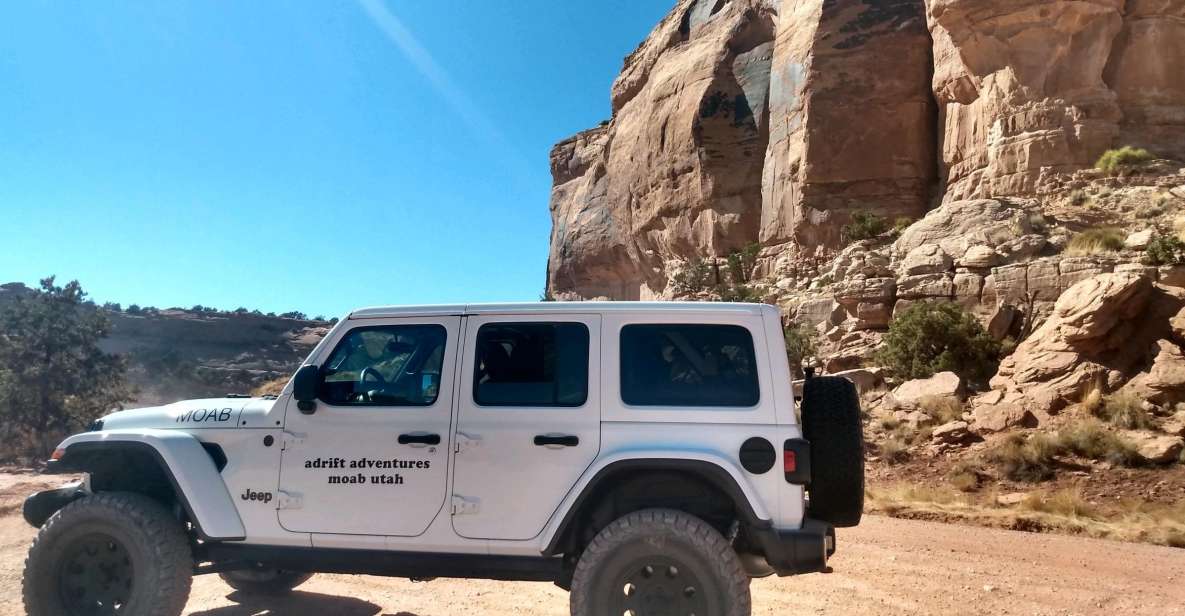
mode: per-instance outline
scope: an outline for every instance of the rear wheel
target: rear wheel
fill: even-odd
[[[749,616],[751,608],[749,580],[729,542],[704,521],[686,513],[674,510],[650,509],[629,514],[613,522],[599,533],[580,557],[573,577],[570,600],[572,616],[596,616],[629,614],[633,616]]]
[[[181,523],[160,503],[140,494],[122,493],[105,493],[86,497],[70,503],[48,519],[32,544],[25,563],[22,595],[28,616],[178,616],[183,609],[190,591],[193,563],[189,542]]]
[[[255,568],[225,572],[220,574],[221,579],[234,589],[250,594],[273,595],[286,594],[311,578],[314,574],[273,568]]]
[[[811,475],[809,513],[812,518],[827,522],[837,527],[857,526],[862,516],[864,493],[864,460],[862,426],[858,393],[853,383],[843,377],[815,377],[804,380],[802,406],[802,425],[804,438],[810,442],[811,462]]]

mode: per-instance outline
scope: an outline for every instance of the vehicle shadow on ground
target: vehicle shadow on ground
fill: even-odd
[[[295,591],[288,595],[271,597],[245,594],[240,592],[230,593],[227,598],[237,604],[192,613],[188,616],[261,616],[265,615],[286,616],[379,616],[382,611],[380,606],[360,599],[309,592]],[[409,612],[400,612],[396,614],[383,616],[418,616]]]

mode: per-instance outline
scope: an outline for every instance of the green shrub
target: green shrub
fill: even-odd
[[[1173,235],[1156,235],[1149,243],[1145,250],[1145,261],[1152,265],[1172,265],[1185,264],[1185,242]]]
[[[742,284],[750,282],[751,273],[755,266],[761,247],[758,243],[751,243],[741,250],[730,253],[726,260],[730,276],[734,284]]]
[[[938,372],[953,371],[975,387],[984,384],[996,371],[1000,349],[1000,344],[989,336],[975,317],[960,306],[949,302],[920,302],[910,306],[893,320],[876,356],[877,361],[895,375],[903,379],[927,378]]]
[[[1146,149],[1129,146],[1119,148],[1106,151],[1099,159],[1095,165],[1097,169],[1109,174],[1113,174],[1123,169],[1135,166],[1154,160],[1155,156]]]
[[[842,227],[841,236],[844,243],[848,243],[877,237],[888,231],[888,225],[885,219],[872,213],[863,211],[857,211],[852,213],[850,222]]]
[[[787,355],[792,371],[798,377],[801,372],[801,365],[804,360],[815,355],[817,351],[817,344],[815,331],[801,324],[792,324],[784,329],[784,335]]]
[[[1068,195],[1067,199],[1068,203],[1074,206],[1081,206],[1091,201],[1089,196],[1083,189],[1075,189]]]
[[[894,220],[893,229],[896,234],[899,235],[905,232],[915,221],[915,220],[909,217],[899,217]]]
[[[676,294],[685,294],[701,292],[709,288],[712,280],[712,268],[710,264],[697,256],[693,256],[686,263],[673,277],[672,284]]]
[[[1067,245],[1065,253],[1072,256],[1093,255],[1122,250],[1124,246],[1125,234],[1117,229],[1107,228],[1100,228],[1087,230],[1074,236]]]

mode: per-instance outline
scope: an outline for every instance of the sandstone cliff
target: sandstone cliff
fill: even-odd
[[[552,236],[547,285],[550,293],[560,299],[596,298],[636,299],[674,296],[671,278],[688,259],[720,257],[754,243],[761,245],[760,273],[776,279],[834,255],[842,246],[841,230],[857,212],[871,212],[887,220],[917,219],[938,203],[991,197],[1040,195],[1065,189],[1072,173],[1088,167],[1108,148],[1128,144],[1144,147],[1165,158],[1185,159],[1185,0],[682,0],[627,60],[611,92],[613,116],[608,123],[559,143],[552,152]]]

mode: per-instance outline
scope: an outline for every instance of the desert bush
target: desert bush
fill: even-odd
[[[904,379],[926,378],[943,371],[954,371],[974,386],[983,385],[996,371],[1000,349],[999,343],[990,337],[976,318],[959,305],[948,302],[920,302],[910,306],[892,321],[875,359],[894,375]]]
[[[884,461],[890,464],[897,464],[905,461],[909,458],[908,451],[909,445],[903,440],[895,436],[886,439],[881,445],[880,450],[881,456]]]
[[[947,396],[928,396],[921,398],[918,402],[918,408],[930,418],[933,423],[940,425],[961,419],[964,411],[962,403],[957,399]]]
[[[1122,250],[1124,246],[1125,234],[1117,229],[1104,228],[1086,230],[1072,237],[1067,245],[1065,253],[1072,256],[1094,255]]]
[[[912,225],[916,220],[909,217],[899,217],[894,220],[893,227],[894,234],[900,235]]]
[[[986,459],[997,466],[1008,479],[1015,481],[1037,482],[1051,479],[1055,473],[1055,456],[1060,447],[1054,439],[1044,434],[1035,434],[1027,439],[1023,435],[1015,434],[987,452]]]
[[[1070,205],[1079,206],[1086,204],[1091,200],[1089,196],[1083,189],[1074,189],[1067,197],[1067,201]]]
[[[973,463],[966,461],[961,461],[954,466],[948,476],[948,480],[952,486],[962,492],[972,492],[978,489],[980,480],[978,470]]]
[[[784,334],[787,356],[792,371],[797,378],[802,375],[801,367],[804,360],[814,356],[817,352],[817,343],[814,330],[801,324],[793,323],[784,328]]]
[[[1154,427],[1155,423],[1150,413],[1142,407],[1143,399],[1130,392],[1124,391],[1105,396],[1091,408],[1092,414],[1118,427],[1129,429],[1150,429]]]
[[[1058,431],[1057,444],[1062,451],[1095,460],[1104,460],[1118,465],[1129,466],[1138,466],[1141,460],[1133,445],[1108,429],[1100,422],[1094,419],[1083,419],[1063,427]]]
[[[892,431],[897,429],[901,424],[900,420],[892,416],[886,416],[880,418],[878,421],[880,428],[885,431]]]
[[[0,425],[9,437],[21,442],[0,444],[0,450],[15,453],[14,447],[28,447],[28,453],[44,457],[52,448],[52,439],[79,428],[131,399],[133,393],[126,380],[127,363],[124,357],[105,353],[98,343],[109,335],[111,325],[107,313],[86,300],[86,294],[76,280],[58,287],[53,276],[42,280],[38,292],[16,298],[0,312]]]
[[[712,278],[712,269],[709,263],[697,256],[692,256],[674,276],[672,282],[675,291],[679,294],[697,293],[706,290],[711,286]]]
[[[1078,518],[1092,518],[1098,515],[1097,508],[1084,499],[1080,490],[1073,488],[1067,488],[1048,493],[1032,492],[1020,504],[1021,508],[1036,512]]]
[[[841,228],[841,237],[844,243],[848,243],[877,237],[884,233],[888,230],[888,225],[885,219],[872,213],[864,211],[857,211],[852,213],[850,222]]]
[[[1145,250],[1145,261],[1152,265],[1172,265],[1185,264],[1185,242],[1175,236],[1169,235],[1156,235],[1149,243]]]
[[[1096,162],[1096,168],[1108,174],[1114,174],[1124,169],[1133,167],[1154,160],[1155,156],[1146,149],[1129,146],[1119,148],[1106,151]]]
[[[731,252],[726,259],[728,269],[732,282],[737,285],[744,284],[750,282],[751,277],[751,273],[756,265],[757,260],[761,247],[759,243],[751,243],[739,251]]]
[[[287,375],[269,380],[258,385],[251,391],[251,395],[256,396],[279,395],[290,379]]]

